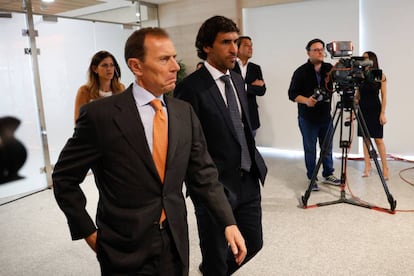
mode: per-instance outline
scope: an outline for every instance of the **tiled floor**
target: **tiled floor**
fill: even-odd
[[[401,179],[399,173],[409,181],[414,182],[414,169],[404,170],[413,167],[413,163],[398,161],[389,161],[390,179],[385,185],[397,202],[395,215],[375,210],[343,203],[323,207],[303,209],[301,197],[308,188],[305,173],[302,153],[269,152],[263,151],[269,170],[267,181],[262,191],[263,221],[265,242],[262,251],[234,275],[258,276],[279,275],[413,275],[414,267],[414,215],[414,187]],[[93,253],[89,249],[84,241],[71,241],[65,219],[55,203],[51,189],[8,204],[0,206],[0,275],[99,275],[99,268]],[[376,172],[366,179],[361,177],[364,162],[347,160],[347,184],[345,198],[359,200],[374,206],[389,209],[390,205],[383,186]],[[190,232],[190,275],[200,275],[197,268],[201,260],[200,255],[195,218],[191,201],[188,200],[188,213]],[[308,206],[342,198],[339,187],[321,184],[321,191],[309,194]],[[88,198],[88,209],[93,217],[97,196],[92,177],[88,177],[83,186]],[[341,159],[335,158],[336,173],[338,178],[341,170]]]

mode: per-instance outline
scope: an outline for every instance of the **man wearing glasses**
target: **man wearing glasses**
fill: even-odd
[[[315,91],[326,90],[325,80],[332,67],[330,63],[324,62],[325,52],[324,50],[325,44],[322,40],[316,38],[308,42],[306,48],[308,57],[308,61],[297,69],[293,74],[288,92],[289,99],[297,103],[298,109],[298,123],[302,136],[308,180],[311,180],[316,164],[316,153],[317,151],[316,144],[319,139],[319,145],[321,148],[327,132],[332,125],[331,118],[331,94],[329,93],[320,98]],[[332,141],[330,141],[325,155],[322,160],[323,168],[322,174],[323,178],[323,183],[339,186],[341,181],[333,175]],[[316,180],[311,190],[318,191],[319,188]]]

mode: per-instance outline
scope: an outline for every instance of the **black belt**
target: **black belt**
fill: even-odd
[[[240,176],[243,177],[249,174],[251,172],[249,172],[245,170],[241,169],[240,172]]]
[[[168,222],[166,219],[162,222],[157,224],[159,225],[159,228],[161,230],[165,230],[168,226]]]
[[[154,221],[153,224],[155,226],[161,230],[165,230],[168,226],[168,222],[166,218],[164,221],[160,223],[159,221]]]

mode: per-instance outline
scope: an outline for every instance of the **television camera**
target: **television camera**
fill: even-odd
[[[334,85],[334,91],[337,91],[343,98],[344,102],[352,103],[354,99],[355,91],[361,84],[364,80],[375,81],[380,81],[382,76],[382,70],[369,68],[373,66],[373,61],[366,59],[361,56],[352,56],[353,52],[353,45],[351,41],[334,41],[327,44],[326,47],[332,58],[340,58],[338,62],[333,67],[329,76]]]
[[[362,57],[352,56],[353,46],[351,41],[334,41],[326,45],[326,49],[330,53],[332,58],[340,58],[338,62],[332,68],[325,81],[325,89],[316,88],[312,96],[318,101],[322,101],[331,97],[330,92],[338,92],[341,97],[341,101],[337,102],[335,111],[332,116],[329,128],[322,144],[319,158],[310,180],[308,188],[302,198],[303,208],[309,208],[307,204],[309,198],[313,187],[316,182],[317,176],[326,154],[331,154],[331,144],[336,129],[339,124],[340,128],[340,141],[339,145],[342,150],[341,163],[341,187],[340,198],[336,200],[318,203],[309,207],[318,207],[342,203],[347,203],[353,205],[362,207],[380,209],[376,207],[358,200],[351,199],[346,198],[345,186],[347,182],[346,178],[348,153],[352,143],[352,122],[355,118],[358,122],[358,128],[362,132],[363,140],[372,160],[373,160],[377,169],[390,205],[390,209],[380,208],[395,214],[396,202],[388,189],[385,179],[378,162],[377,154],[372,143],[370,135],[362,113],[358,106],[354,101],[355,91],[367,82],[374,83],[382,81],[382,71],[373,67],[373,62]],[[344,131],[344,126],[348,127],[348,131]]]

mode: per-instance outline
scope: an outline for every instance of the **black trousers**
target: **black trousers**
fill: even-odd
[[[217,224],[213,217],[211,217],[206,209],[196,198],[192,198],[195,207],[202,258],[202,265],[203,275],[208,276],[221,276],[230,275],[240,268],[234,260],[234,257],[225,239],[223,226]],[[259,252],[263,245],[262,218],[261,202],[260,185],[257,178],[249,173],[243,173],[240,177],[240,187],[236,194],[237,198],[232,202],[233,212],[237,222],[239,229],[245,240],[247,248],[247,255],[245,260],[242,265],[246,263]]]
[[[100,262],[101,270],[101,275],[106,276],[182,276],[183,274],[183,263],[182,263],[177,250],[169,227],[166,221],[161,228],[159,225],[154,225],[154,230],[152,233],[152,247],[147,251],[151,252],[151,257],[147,259],[145,263],[138,268],[131,271],[126,271],[121,268],[114,269],[110,265]]]

